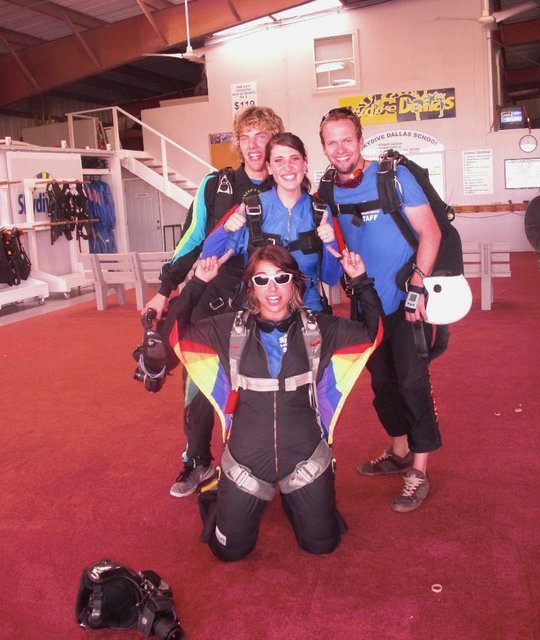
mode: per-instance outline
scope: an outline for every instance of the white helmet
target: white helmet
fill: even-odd
[[[446,325],[457,321],[466,316],[470,309],[472,304],[472,293],[469,285],[466,279],[462,274],[457,276],[433,276],[424,278],[423,283],[427,293],[426,313],[428,322],[437,325]]]

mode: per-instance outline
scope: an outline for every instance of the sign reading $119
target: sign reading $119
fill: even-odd
[[[237,83],[231,85],[231,102],[233,115],[246,107],[257,105],[257,97],[256,82],[247,82],[245,83]]]

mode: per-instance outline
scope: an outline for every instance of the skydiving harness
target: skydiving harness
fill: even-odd
[[[407,168],[416,180],[427,198],[441,232],[441,244],[433,270],[433,274],[456,275],[463,273],[462,245],[459,233],[452,223],[455,217],[455,213],[451,206],[442,200],[429,180],[429,172],[395,150],[389,150],[379,156],[379,168],[377,174],[378,199],[354,204],[339,204],[334,201],[334,189],[336,169],[330,166],[321,179],[319,190],[320,197],[327,203],[335,217],[346,214],[353,215],[352,224],[359,227],[363,221],[362,214],[371,211],[381,210],[385,214],[390,215],[403,236],[412,249],[414,254],[397,277],[397,284],[401,289],[405,289],[405,283],[414,270],[415,253],[418,247],[418,241],[413,231],[401,213],[402,201],[400,184],[397,178],[397,169],[398,163]]]
[[[15,227],[2,227],[0,230],[0,282],[12,286],[19,285],[23,280],[27,280],[31,271],[31,263],[22,243],[21,238],[23,231]]]
[[[88,199],[80,182],[76,182],[73,189],[68,182],[61,186],[59,182],[53,181],[47,185],[46,190],[48,209],[48,214],[51,220],[51,245],[63,234],[68,241],[73,239],[72,228],[75,224],[76,239],[89,239],[89,232]]]
[[[250,314],[249,311],[243,310],[237,312],[232,326],[229,344],[229,356],[231,385],[232,393],[238,393],[238,389],[242,388],[248,390],[265,392],[282,390],[287,391],[295,391],[299,386],[310,385],[311,391],[312,407],[316,410],[318,422],[320,418],[317,406],[316,382],[320,359],[321,333],[315,315],[310,309],[302,308],[298,311],[302,322],[302,335],[310,369],[304,373],[285,378],[282,382],[277,378],[258,378],[242,375],[239,370],[241,356],[250,333],[246,323]]]
[[[207,191],[205,195],[206,208],[209,213],[206,228],[207,236],[212,230],[230,210],[248,197],[259,198],[256,194],[269,188],[270,184],[266,181],[258,185],[253,184],[246,173],[239,176],[232,167],[223,167],[216,174],[216,180],[208,182]],[[218,275],[207,289],[205,295],[200,304],[206,308],[208,315],[215,315],[237,309],[242,306],[241,286],[241,276],[243,265],[242,256],[234,256],[223,266]]]
[[[306,255],[319,252],[322,248],[322,242],[318,236],[316,230],[320,224],[326,210],[326,204],[318,198],[311,197],[314,225],[314,229],[307,231],[298,233],[298,239],[287,242],[283,240],[279,234],[271,234],[262,231],[262,209],[260,199],[258,195],[250,195],[245,199],[246,207],[246,217],[249,233],[248,252],[251,253],[255,248],[271,244],[284,246],[289,252],[300,251]]]
[[[323,437],[309,458],[298,463],[293,471],[284,478],[278,481],[279,488],[282,494],[287,494],[299,489],[311,483],[324,473],[332,462],[332,455],[331,448]],[[275,483],[268,482],[258,478],[246,467],[235,460],[227,447],[225,447],[221,461],[221,470],[241,491],[253,495],[261,500],[271,501],[275,492]]]
[[[409,285],[409,279],[415,271],[425,277],[415,264],[418,239],[401,213],[402,201],[400,184],[397,178],[397,167],[399,163],[409,170],[425,194],[441,232],[441,242],[432,275],[445,276],[456,276],[464,273],[461,239],[457,230],[452,223],[455,217],[454,209],[442,200],[429,180],[429,172],[395,150],[389,150],[379,156],[379,165],[377,180],[378,199],[359,203],[347,204],[336,203],[334,199],[334,189],[336,169],[330,166],[321,179],[319,190],[320,197],[327,202],[334,216],[348,214],[352,215],[352,225],[361,226],[364,213],[380,210],[390,216],[413,251],[413,255],[398,272],[396,276],[396,285],[407,292],[405,307],[407,311],[414,311],[422,293],[427,293],[426,289]],[[435,340],[431,346],[427,344],[422,322],[413,322],[412,327],[418,353],[422,358],[430,360],[439,355],[447,348],[449,333],[448,327],[440,323],[436,331]],[[355,303],[353,299],[353,313]]]
[[[321,427],[316,385],[317,375],[320,363],[321,333],[315,316],[310,309],[302,308],[298,312],[302,322],[302,335],[310,369],[303,373],[288,377],[281,381],[276,378],[258,378],[242,375],[239,370],[241,357],[250,333],[247,323],[250,313],[244,310],[237,312],[231,331],[229,345],[229,353],[231,388],[231,394],[227,403],[226,412],[232,413],[236,406],[240,388],[253,391],[265,392],[282,390],[293,391],[304,385],[310,385],[309,389],[311,405],[317,415],[317,422]],[[331,448],[323,437],[320,443],[308,460],[300,461],[291,474],[278,482],[281,493],[289,493],[311,483],[325,471],[332,461]],[[238,463],[226,447],[222,456],[221,470],[240,490],[253,495],[262,500],[271,501],[275,491],[275,484],[256,478],[248,468]]]
[[[290,241],[285,240],[278,234],[265,233],[262,229],[262,208],[260,199],[258,195],[250,195],[245,198],[246,208],[246,222],[249,236],[248,243],[248,254],[252,253],[255,248],[270,245],[279,245],[285,247],[289,252],[300,251],[305,255],[320,253],[323,247],[323,243],[317,234],[317,230],[327,209],[326,204],[319,198],[310,196],[313,214],[314,228],[308,231],[298,233],[298,239]],[[323,312],[331,314],[331,307],[322,284],[319,289]]]

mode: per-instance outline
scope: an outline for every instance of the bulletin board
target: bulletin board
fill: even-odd
[[[210,161],[213,166],[219,169],[229,166],[236,168],[240,165],[240,162],[237,155],[232,146],[233,136],[232,132],[226,132],[222,133],[209,134],[210,157]]]
[[[518,159],[505,159],[505,189],[515,189],[540,188],[540,158],[522,158]]]

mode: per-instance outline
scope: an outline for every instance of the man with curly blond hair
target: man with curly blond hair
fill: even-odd
[[[170,295],[186,278],[200,254],[205,238],[232,206],[241,204],[246,196],[262,192],[270,188],[265,160],[266,146],[273,134],[284,132],[283,121],[270,107],[252,106],[241,111],[235,116],[233,124],[233,146],[242,162],[237,169],[228,168],[213,172],[203,178],[188,212],[181,239],[170,260],[162,269],[160,276],[161,283],[159,291],[145,306],[143,314],[151,307],[156,310],[159,319],[162,315]],[[195,492],[201,483],[211,478],[214,472],[210,447],[214,419],[212,406],[188,377],[185,386],[184,429],[188,443],[183,453],[183,467],[169,493],[175,497],[184,497]],[[233,306],[243,264],[240,255],[229,260],[197,309],[196,316],[203,317],[230,311]]]

